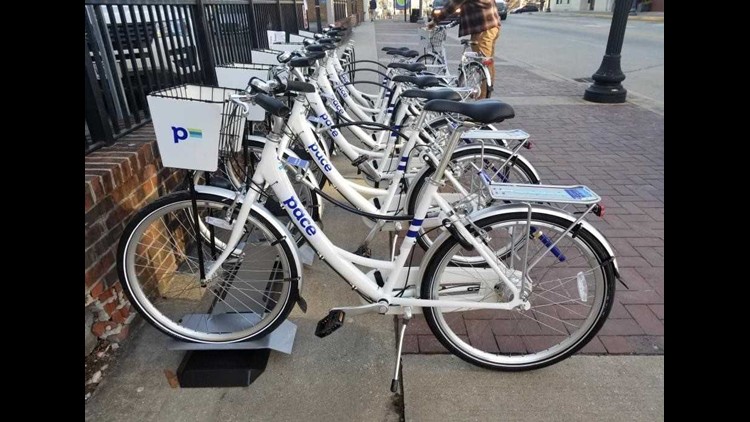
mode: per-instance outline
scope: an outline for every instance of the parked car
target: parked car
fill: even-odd
[[[497,10],[501,20],[505,20],[507,17],[508,11],[506,2],[503,0],[498,0],[500,1],[496,1]]]
[[[432,7],[432,11],[431,16],[438,16],[442,14],[442,10],[445,6],[449,0],[434,0]],[[441,16],[441,21],[446,22],[455,21],[459,19],[460,8],[450,16],[446,17]]]
[[[538,12],[539,10],[538,6],[530,4],[528,4],[524,6],[519,8],[513,9],[510,13],[514,14],[528,12]]]

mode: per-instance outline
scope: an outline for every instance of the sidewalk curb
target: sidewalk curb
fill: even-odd
[[[612,17],[612,13],[592,13],[570,12],[557,12],[555,13],[550,13],[549,16],[574,17],[590,17],[610,19],[610,21]],[[628,16],[628,21],[639,21],[660,22],[664,23],[664,16],[633,15]]]

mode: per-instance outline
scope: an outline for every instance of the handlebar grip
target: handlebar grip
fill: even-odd
[[[286,117],[290,114],[291,110],[285,104],[278,100],[265,94],[258,94],[255,98],[255,103],[266,111],[270,113],[275,116],[282,117]]]
[[[297,92],[310,93],[315,92],[315,88],[312,84],[304,82],[292,80],[286,82],[286,92],[292,91]]]

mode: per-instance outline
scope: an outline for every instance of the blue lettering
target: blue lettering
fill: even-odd
[[[339,86],[337,89],[338,93],[343,97],[341,98],[346,98],[348,97],[348,93],[346,92],[346,88],[343,86]]]
[[[320,164],[323,169],[327,172],[330,172],[332,169],[331,165],[327,161],[323,153],[319,148],[317,144],[313,143],[313,144],[308,145],[308,148]]]
[[[340,103],[336,100],[334,99],[333,98],[332,103],[337,112],[338,113],[343,115],[344,114],[344,110]]]
[[[291,197],[283,201],[283,204],[286,205],[291,212],[292,216],[296,219],[300,227],[310,236],[315,235],[317,231],[315,227],[312,223],[308,218],[304,210],[298,207],[298,205],[294,197]]]
[[[325,125],[330,128],[333,124],[331,118],[325,113],[320,116],[320,119],[324,121]],[[339,135],[338,131],[334,129],[330,129],[329,132],[331,136],[335,138]]]
[[[187,139],[188,135],[188,131],[184,128],[180,127],[171,127],[173,131],[173,133],[174,143],[178,143],[179,141]]]

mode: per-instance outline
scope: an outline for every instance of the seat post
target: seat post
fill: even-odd
[[[464,121],[462,124],[456,124],[449,122],[449,125],[453,126],[455,125],[454,130],[445,146],[443,154],[434,173],[430,179],[430,182],[438,185],[442,183],[444,172],[453,153],[459,142],[461,135],[468,130],[478,125],[471,122]]]

